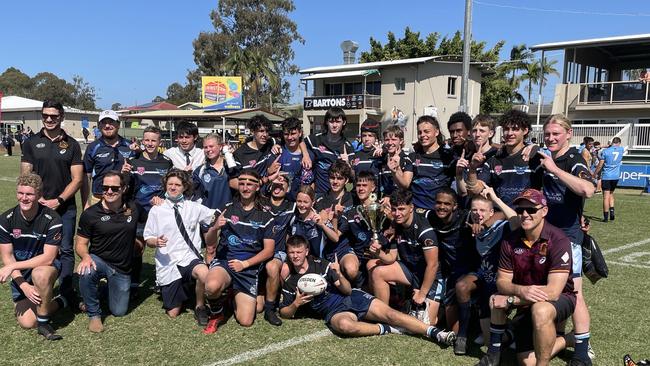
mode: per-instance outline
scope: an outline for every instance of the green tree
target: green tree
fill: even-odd
[[[85,81],[82,77],[78,75],[74,75],[72,84],[73,90],[72,96],[74,100],[73,104],[70,106],[84,110],[93,110],[97,109],[95,104],[96,94],[95,88]]]
[[[33,82],[29,76],[18,69],[13,67],[8,67],[0,76],[0,91],[2,91],[5,96],[13,95],[28,98],[32,98]]]
[[[440,34],[436,32],[428,34],[425,39],[422,39],[419,32],[413,32],[407,27],[402,38],[397,39],[391,31],[387,35],[387,41],[385,45],[373,38],[370,38],[370,51],[361,53],[360,62],[370,62],[432,56],[437,56],[441,59],[453,61],[462,61],[463,40],[460,31],[455,32],[453,36],[440,38]],[[512,91],[508,82],[506,73],[504,68],[497,65],[499,53],[506,42],[500,41],[488,49],[486,43],[472,40],[470,50],[472,62],[479,62],[483,73],[481,100],[481,113],[488,113],[506,110],[511,107]]]
[[[75,102],[74,93],[75,93],[74,86],[66,81],[49,72],[43,72],[36,74],[32,80],[34,85],[34,87],[32,95],[34,99],[41,100],[52,99],[60,101],[63,105],[70,106],[74,106]]]
[[[552,74],[558,76],[559,76],[559,73],[555,67],[557,60],[549,60],[545,58],[543,71],[542,72],[541,62],[540,60],[536,60],[528,64],[525,72],[522,76],[522,79],[528,81],[527,92],[528,90],[528,104],[532,104],[531,95],[532,97],[533,86],[542,83],[542,85],[546,85],[547,80],[547,76]]]
[[[175,82],[169,85],[166,92],[168,102],[177,105],[181,105],[187,102],[201,102],[201,97],[200,93],[201,81],[200,73],[196,70],[191,70],[186,76],[186,83],[185,85]]]
[[[111,104],[111,110],[116,111],[122,109],[122,107],[121,103],[116,103],[118,102]]]
[[[157,103],[164,102],[166,101],[165,98],[164,98],[160,96],[156,96],[152,101],[152,102]]]
[[[295,10],[292,0],[220,0],[216,9],[211,12],[210,16],[215,29],[215,32],[203,32],[193,41],[194,51],[194,58],[199,75],[223,75],[229,72],[227,64],[239,52],[246,52],[250,55],[256,55],[266,60],[257,60],[256,64],[264,67],[269,64],[269,60],[274,63],[275,72],[279,78],[297,72],[298,67],[292,63],[294,56],[292,42],[305,42],[297,30],[297,25],[289,17],[289,13]],[[265,83],[260,84],[253,99],[259,99],[264,94],[272,93],[272,83],[267,79]],[[255,90],[253,83],[260,82],[247,77],[244,82],[249,90]],[[287,94],[275,93],[276,99]]]
[[[521,77],[517,76],[517,72],[526,71],[529,63],[530,63],[533,57],[533,53],[528,48],[525,44],[520,44],[512,47],[510,53],[510,62],[504,64],[505,68],[510,71],[510,86],[513,93],[513,99],[517,101],[523,100],[523,97],[518,93]]]

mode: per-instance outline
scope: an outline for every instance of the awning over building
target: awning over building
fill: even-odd
[[[311,75],[301,78],[301,80],[311,80],[332,78],[336,78],[356,76],[360,76],[365,77],[376,74],[378,75],[380,74],[379,70],[375,69],[366,69],[364,70],[359,70],[347,71],[324,73],[319,73]]]
[[[133,119],[143,120],[141,119],[158,120],[190,120],[194,121],[199,120],[220,120],[224,117],[230,120],[247,120],[256,115],[261,114],[265,116],[272,122],[281,122],[285,117],[257,108],[252,109],[245,109],[233,111],[217,111],[195,110],[161,110],[125,115],[121,117],[128,120]]]
[[[535,45],[531,47],[532,51],[546,50],[544,51],[552,50],[556,50],[570,48],[595,47],[604,47],[617,46],[631,44],[635,44],[637,45],[641,42],[650,42],[650,34],[640,34],[638,35],[633,35],[610,37],[589,39],[569,41],[549,43]]]

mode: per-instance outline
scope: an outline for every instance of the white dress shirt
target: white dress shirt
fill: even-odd
[[[186,156],[184,151],[178,147],[174,147],[166,150],[162,153],[172,161],[174,167],[181,170],[185,170],[187,163]],[[202,149],[198,148],[195,146],[189,151],[190,163],[193,171],[205,163],[205,155]]]
[[[163,234],[167,239],[166,246],[157,248],[155,253],[156,275],[156,281],[160,287],[181,278],[181,276],[177,266],[188,266],[192,260],[198,259],[196,255],[189,247],[182,235],[176,222],[173,208],[174,203],[166,199],[162,204],[151,208],[145,227],[143,235],[145,240],[159,237]],[[213,220],[215,210],[206,207],[198,203],[182,199],[178,204],[181,217],[186,230],[195,248],[200,252],[201,248],[200,224],[209,225]]]

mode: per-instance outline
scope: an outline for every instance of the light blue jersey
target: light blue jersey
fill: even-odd
[[[619,180],[621,162],[624,154],[624,147],[614,145],[602,150],[601,150],[599,159],[604,160],[604,164],[602,170],[602,180]]]

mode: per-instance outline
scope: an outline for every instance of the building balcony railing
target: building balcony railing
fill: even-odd
[[[612,82],[600,82],[580,84],[580,92],[578,101],[578,105],[624,104],[646,104],[650,102],[649,97],[649,92],[650,84],[638,81],[614,81]]]
[[[365,94],[353,94],[351,95],[341,95],[315,96],[305,97],[304,100],[303,106],[305,110],[324,110],[333,107],[339,107],[345,109],[381,109],[381,95]]]

